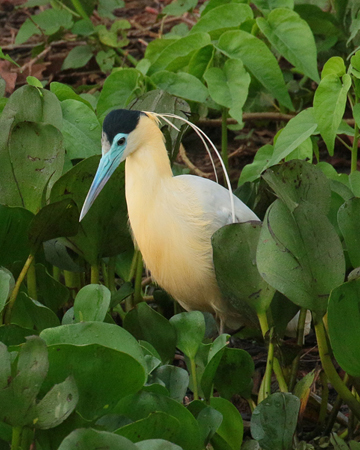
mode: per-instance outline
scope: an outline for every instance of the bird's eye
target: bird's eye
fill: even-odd
[[[124,144],[125,142],[125,137],[120,138],[117,142],[117,145],[120,146]]]

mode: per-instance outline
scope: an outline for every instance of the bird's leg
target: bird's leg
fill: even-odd
[[[221,318],[220,317],[219,324],[220,324],[219,329],[219,335],[223,334],[224,333],[225,325],[224,320]]]

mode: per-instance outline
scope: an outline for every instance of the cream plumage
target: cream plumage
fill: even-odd
[[[137,111],[115,110],[106,117],[103,127],[103,154],[98,170],[83,206],[81,218],[85,215],[98,194],[117,166],[126,158],[125,175],[126,197],[130,223],[134,238],[142,254],[144,261],[154,280],[178,301],[187,310],[200,310],[215,313],[217,317],[231,327],[238,323],[239,315],[221,295],[216,281],[212,257],[211,237],[217,229],[232,222],[232,212],[228,190],[210,180],[191,175],[173,176],[164,142],[164,137],[158,126],[156,117],[151,114]],[[244,222],[259,219],[247,206],[234,196],[235,221]]]

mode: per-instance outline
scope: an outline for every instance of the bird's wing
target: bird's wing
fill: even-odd
[[[197,197],[203,208],[204,215],[210,220],[215,230],[223,226],[232,223],[232,215],[229,191],[222,186],[208,179],[192,175],[181,175],[175,178],[182,178]],[[260,221],[260,220],[252,210],[243,203],[240,199],[233,195],[235,211],[235,222]]]

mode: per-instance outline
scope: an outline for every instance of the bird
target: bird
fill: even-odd
[[[187,311],[197,310],[212,313],[220,323],[220,333],[226,327],[236,329],[241,322],[241,314],[223,297],[217,284],[213,260],[211,237],[222,226],[235,222],[261,221],[254,212],[226,188],[209,179],[189,174],[173,176],[163,134],[159,126],[159,115],[149,112],[121,109],[117,109],[110,112],[104,119],[102,133],[102,157],[93,181],[83,205],[80,217],[80,222],[88,211],[101,190],[121,162],[125,160],[125,193],[130,227],[135,244],[141,252],[146,267],[151,273],[153,280],[166,291]]]

